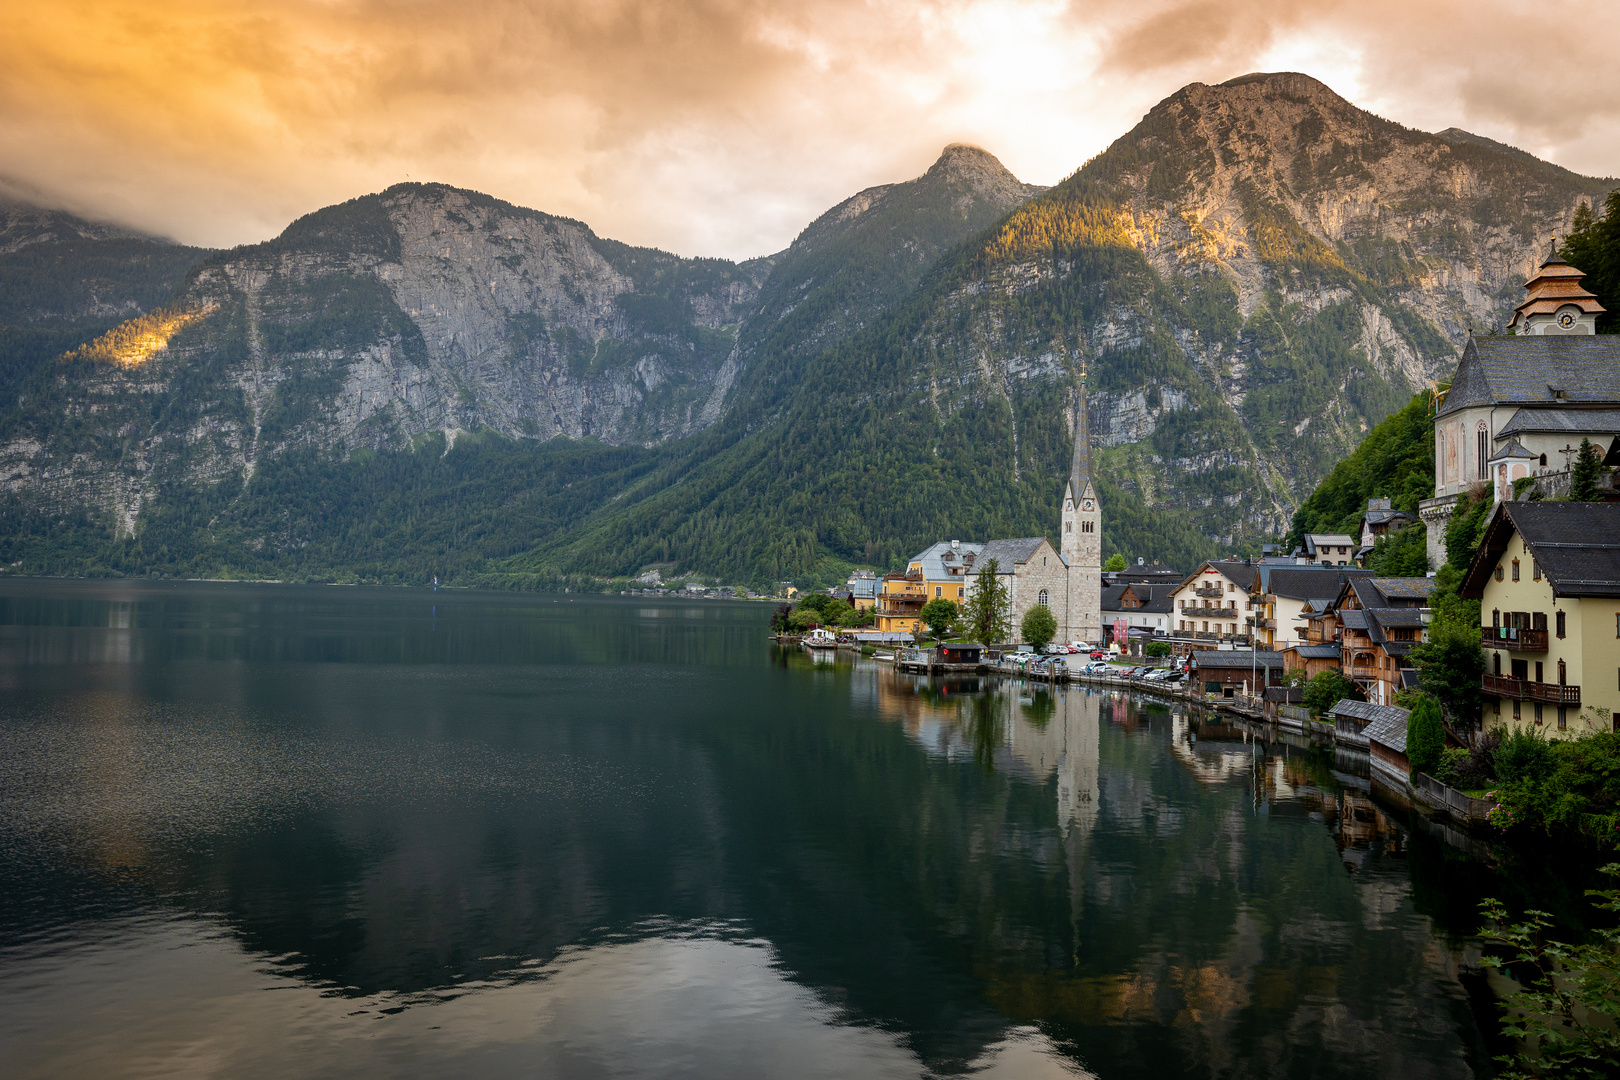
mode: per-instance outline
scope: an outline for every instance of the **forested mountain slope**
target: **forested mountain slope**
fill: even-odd
[[[904,295],[937,256],[1034,193],[982,151],[954,146],[920,179],[865,191],[818,220],[783,256],[787,280],[770,273],[773,261],[689,260],[602,239],[582,225],[440,185],[403,185],[301,218],[274,241],[214,255],[196,267],[173,302],[77,350],[35,378],[29,406],[0,427],[0,475],[9,493],[7,560],[33,569],[376,577],[387,580],[463,571],[564,532],[657,461],[699,459],[734,438],[678,439],[719,419],[734,387],[745,384],[752,417],[795,386],[794,366],[823,345],[838,342]],[[668,450],[657,458],[632,448],[659,443]]]
[[[1408,130],[1357,109],[1305,75],[1273,74],[1183,88],[1095,160],[944,260],[915,293],[865,330],[811,363],[783,424],[701,462],[684,461],[652,474],[576,537],[563,537],[510,565],[518,574],[571,566],[611,573],[660,556],[725,573],[791,577],[848,562],[890,563],[932,538],[1039,534],[1055,528],[1076,375],[1087,368],[1108,548],[1185,564],[1215,549],[1282,535],[1302,497],[1376,424],[1427,382],[1448,375],[1468,327],[1503,323],[1543,239],[1612,186],[1452,131],[1447,138]]]
[[[71,214],[0,198],[0,413],[16,408],[19,388],[35,370],[55,356],[167,301],[205,250],[171,243],[115,226],[89,221]]]

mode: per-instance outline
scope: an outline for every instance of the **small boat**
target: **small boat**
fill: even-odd
[[[891,653],[875,652],[872,656],[873,660],[881,662],[892,662],[895,656]]]
[[[823,628],[817,628],[805,635],[802,643],[805,648],[813,650],[824,649],[835,649],[837,645],[837,640],[835,635]]]

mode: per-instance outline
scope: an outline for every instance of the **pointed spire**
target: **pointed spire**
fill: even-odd
[[[1078,386],[1078,399],[1076,408],[1075,441],[1070,481],[1073,496],[1078,499],[1091,479],[1091,461],[1086,388],[1087,374],[1083,361]]]

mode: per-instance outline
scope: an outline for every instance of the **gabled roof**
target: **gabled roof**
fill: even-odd
[[[1340,609],[1337,613],[1340,622],[1345,628],[1363,630],[1367,629],[1367,617],[1364,609]]]
[[[1334,599],[1349,578],[1370,576],[1371,571],[1353,567],[1288,566],[1262,566],[1257,568],[1262,593],[1293,599]]]
[[[1620,406],[1620,335],[1544,335],[1540,336],[1492,336],[1469,339],[1464,348],[1455,379],[1437,415],[1444,416],[1470,406],[1493,404],[1548,405],[1569,402],[1588,402]]]
[[[959,567],[968,561],[968,557],[980,551],[985,545],[972,542],[960,542],[958,547],[954,549],[949,541],[941,541],[908,560],[908,568],[911,564],[921,562],[923,578],[932,581],[946,579],[952,576],[948,571],[948,567]],[[951,556],[950,560],[945,560],[947,555]]]
[[[1603,408],[1575,409],[1559,407],[1525,407],[1519,409],[1495,435],[1498,440],[1524,433],[1554,433],[1576,435],[1609,435],[1620,434],[1620,408]]]
[[[974,569],[969,573],[977,573],[979,568],[992,559],[996,560],[1002,572],[1011,573],[1015,566],[1026,562],[1038,551],[1042,544],[1049,543],[1044,536],[990,541],[983,545],[974,562]],[[1053,554],[1062,561],[1061,555],[1054,549]]]
[[[1620,503],[1508,501],[1499,504],[1488,525],[1481,546],[1458,592],[1469,600],[1482,598],[1486,583],[1515,534],[1529,547],[1557,597],[1620,597]]]
[[[1137,582],[1103,587],[1101,609],[1105,612],[1118,612],[1122,614],[1165,614],[1173,611],[1172,586],[1164,584],[1155,585]],[[1123,597],[1128,589],[1141,602],[1140,606],[1132,608],[1123,607]]]
[[[1532,453],[1527,449],[1516,439],[1509,439],[1507,443],[1496,450],[1488,460],[1487,464],[1493,465],[1499,462],[1511,462],[1515,460],[1527,460],[1534,461],[1538,459],[1538,455]]]
[[[1179,589],[1194,583],[1203,576],[1205,568],[1212,568],[1246,591],[1251,587],[1257,575],[1257,568],[1241,561],[1208,560],[1199,565],[1194,571],[1174,587]]]

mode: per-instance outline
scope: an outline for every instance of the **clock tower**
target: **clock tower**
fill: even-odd
[[[1067,641],[1083,640],[1093,645],[1102,643],[1101,590],[1101,508],[1092,477],[1086,391],[1086,372],[1081,370],[1076,408],[1075,441],[1071,470],[1063,495],[1060,552],[1068,568],[1067,625],[1062,629]]]

